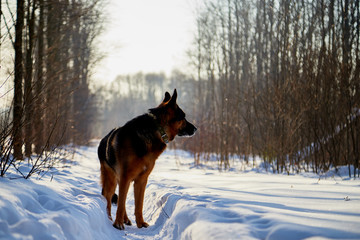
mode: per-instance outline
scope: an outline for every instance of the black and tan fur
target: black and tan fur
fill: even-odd
[[[172,141],[176,135],[181,136],[190,136],[194,134],[196,130],[195,126],[188,122],[185,118],[185,114],[179,107],[176,102],[177,98],[176,88],[172,96],[166,91],[164,101],[157,107],[149,110],[149,113],[137,117],[128,122],[123,126],[113,130],[101,140],[98,149],[98,154],[100,162],[101,173],[102,193],[107,201],[107,213],[111,221],[111,201],[115,199],[114,194],[117,184],[119,188],[116,217],[113,226],[119,229],[124,229],[124,224],[131,225],[125,209],[125,203],[128,190],[131,182],[134,181],[135,215],[138,228],[150,226],[144,221],[142,213],[145,188],[147,183],[148,177],[155,165],[155,161],[165,149],[168,141]]]

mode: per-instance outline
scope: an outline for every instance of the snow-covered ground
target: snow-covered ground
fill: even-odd
[[[337,176],[320,179],[313,174],[287,176],[254,171],[236,172],[220,172],[216,170],[195,168],[191,167],[193,159],[184,152],[167,151],[158,159],[154,170],[150,176],[145,195],[144,208],[144,219],[151,225],[147,228],[138,229],[135,224],[133,191],[130,187],[127,203],[127,212],[134,226],[128,226],[122,231],[115,229],[107,218],[105,210],[105,200],[100,196],[101,189],[99,182],[99,166],[95,147],[78,149],[74,159],[78,162],[69,168],[57,169],[57,174],[52,177],[48,174],[40,180],[33,178],[29,180],[0,178],[0,239],[207,239],[360,239],[360,180],[343,180]],[[115,217],[116,207],[112,207],[112,213]]]

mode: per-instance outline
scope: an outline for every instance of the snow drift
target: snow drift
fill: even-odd
[[[311,174],[292,176],[270,174],[265,172],[258,173],[254,171],[221,173],[216,170],[189,167],[193,160],[189,155],[183,152],[168,151],[159,158],[149,180],[145,194],[144,209],[144,219],[150,224],[149,228],[138,229],[135,225],[126,227],[123,232],[113,228],[106,215],[105,200],[100,194],[99,175],[99,166],[95,147],[78,149],[74,159],[78,162],[67,169],[53,169],[57,172],[52,179],[51,173],[39,180],[32,180],[0,178],[0,239],[212,239],[360,239],[360,180],[343,180],[337,176],[319,180],[317,176]],[[132,188],[130,188],[127,201],[127,211],[130,219],[134,224],[134,201]],[[116,207],[112,207],[112,213],[115,217]]]

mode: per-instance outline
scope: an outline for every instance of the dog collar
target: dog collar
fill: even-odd
[[[160,124],[156,124],[158,125],[158,130],[160,133],[162,139],[167,145],[169,142],[169,138],[164,129]],[[154,114],[150,113],[147,114],[155,120],[157,120],[157,118]]]
[[[161,135],[162,140],[167,144],[169,143],[169,139],[164,129],[165,128],[159,127],[159,131]]]

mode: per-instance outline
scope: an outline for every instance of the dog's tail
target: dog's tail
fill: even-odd
[[[109,143],[113,137],[113,133],[114,133],[116,129],[113,129],[101,140],[99,145],[98,148],[98,157],[100,162],[101,168],[105,167],[102,165],[107,164],[111,169],[111,163],[114,163],[115,159],[114,160],[115,157],[113,151],[113,149],[110,145],[109,147]],[[111,202],[116,205],[118,197],[115,193],[112,197]],[[102,172],[101,174],[101,180],[102,184],[104,181],[104,177]],[[104,195],[104,191],[102,187],[102,195]]]

